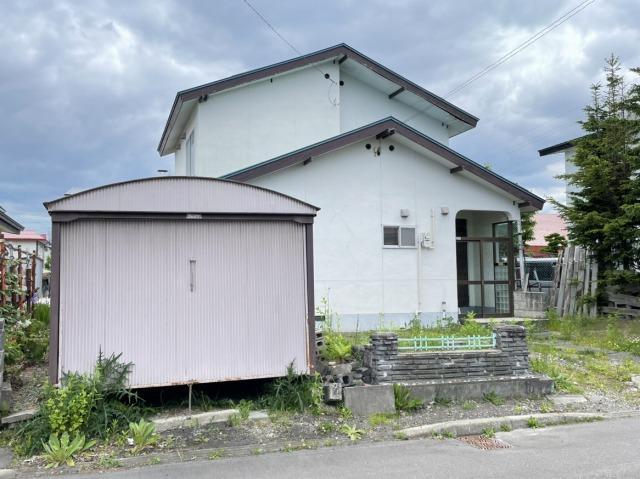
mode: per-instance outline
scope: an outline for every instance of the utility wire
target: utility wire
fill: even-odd
[[[264,15],[259,11],[247,0],[243,0],[246,5],[256,14],[269,29],[273,31],[276,36],[277,36],[296,53],[300,56],[303,54],[290,42],[266,19]],[[326,77],[330,81],[337,85],[337,83],[332,78],[328,77],[326,73],[316,65],[314,67]]]
[[[452,96],[467,86],[507,61],[565,22],[578,13],[583,10],[596,0],[586,0],[581,3],[558,18],[512,50],[493,63],[489,65],[464,82],[456,87],[445,95],[445,98]]]
[[[504,55],[497,60],[478,72],[468,79],[447,93],[443,98],[446,99],[454,95],[491,71],[497,68],[562,24],[596,1],[594,0],[585,0],[559,17],[528,39]],[[424,108],[407,117],[404,122],[408,121],[425,112],[434,106],[430,104]]]

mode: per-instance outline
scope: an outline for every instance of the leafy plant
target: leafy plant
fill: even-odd
[[[342,433],[348,436],[351,441],[356,441],[361,439],[364,433],[364,431],[357,429],[355,425],[350,425],[344,424],[340,429]]]
[[[538,418],[533,417],[529,417],[527,421],[527,426],[530,428],[537,428],[542,427],[542,426],[537,419]]]
[[[496,433],[494,428],[488,427],[490,428],[484,428],[482,431],[482,436],[486,437],[487,438],[494,438]]]
[[[484,394],[483,397],[485,401],[490,403],[494,405],[495,406],[500,406],[504,404],[505,400],[494,391],[490,391],[490,392]]]
[[[55,435],[63,433],[73,434],[75,435],[84,430],[96,401],[96,392],[91,381],[85,376],[77,374],[69,374],[64,378],[62,387],[58,388],[47,386],[47,398],[43,406],[45,415],[48,419],[51,432]]]
[[[46,468],[58,467],[63,463],[71,467],[75,466],[74,457],[75,455],[89,449],[95,445],[95,441],[86,441],[84,435],[76,435],[73,441],[70,442],[70,438],[68,433],[64,432],[59,439],[57,434],[52,434],[47,443],[42,442],[45,451],[44,456],[47,463]]]
[[[344,406],[340,406],[338,410],[340,416],[343,420],[347,420],[352,418],[353,416],[352,410]]]
[[[423,401],[419,399],[414,397],[411,392],[406,386],[399,384],[395,384],[393,385],[395,403],[396,411],[411,411],[416,410],[423,407]]]
[[[506,423],[502,423],[500,426],[500,431],[504,432],[508,432],[512,431],[512,428],[510,424]]]
[[[138,423],[132,422],[129,425],[129,430],[131,434],[134,446],[133,453],[138,453],[157,442],[158,438],[154,423],[141,419]]]
[[[330,332],[322,337],[324,337],[325,345],[323,353],[324,358],[329,361],[333,361],[344,362],[351,358],[352,354],[352,346],[341,333]]]
[[[276,379],[269,387],[267,396],[262,400],[268,409],[279,411],[295,411],[302,412],[306,409],[319,410],[322,406],[322,383],[319,375],[310,376],[300,375],[295,372],[294,363],[293,361],[288,365],[285,377]]]

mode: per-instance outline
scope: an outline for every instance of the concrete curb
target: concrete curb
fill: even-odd
[[[189,428],[215,423],[220,423],[227,422],[234,415],[240,412],[238,409],[227,409],[225,410],[212,411],[194,414],[190,416],[184,415],[172,416],[152,419],[151,421],[156,427],[156,432],[165,432],[172,429]],[[248,420],[253,421],[268,420],[268,414],[264,411],[252,411],[249,415]]]
[[[15,478],[17,474],[15,470],[11,469],[0,469],[0,479],[10,479]]]
[[[511,416],[469,419],[443,422],[408,428],[397,431],[397,435],[400,435],[409,439],[414,438],[429,437],[435,434],[448,433],[460,436],[481,434],[484,429],[489,428],[493,428],[496,432],[500,432],[500,427],[508,426],[511,429],[520,429],[529,427],[528,422],[530,418],[534,418],[541,426],[548,426],[560,424],[584,422],[605,419],[605,415],[590,413],[535,413],[537,414]]]

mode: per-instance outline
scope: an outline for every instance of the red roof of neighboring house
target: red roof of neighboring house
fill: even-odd
[[[567,229],[566,224],[560,215],[556,214],[542,213],[536,213],[535,218],[534,239],[527,243],[531,246],[545,246],[546,244],[544,237],[552,233],[556,233],[560,234],[566,238],[567,236]]]
[[[5,240],[16,241],[47,241],[47,237],[46,234],[39,234],[34,231],[30,230],[24,230],[18,234],[4,233],[3,232],[3,236]]]

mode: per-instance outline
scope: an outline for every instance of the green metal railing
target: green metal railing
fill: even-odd
[[[471,350],[494,349],[496,346],[496,333],[489,336],[476,336],[456,337],[452,336],[432,337],[398,338],[398,348],[399,352],[436,351],[460,351]]]

